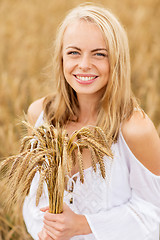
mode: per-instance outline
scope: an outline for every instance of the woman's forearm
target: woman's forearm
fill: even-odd
[[[85,216],[83,215],[76,214],[76,220],[75,224],[77,228],[76,231],[76,235],[86,235],[92,233],[91,229]]]

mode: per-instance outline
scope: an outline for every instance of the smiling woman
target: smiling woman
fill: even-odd
[[[92,168],[93,157],[87,149],[83,150],[82,154],[84,166],[84,185],[80,180],[79,165],[75,155],[75,164],[70,175],[65,175],[68,180],[64,194],[64,202],[63,213],[54,215],[48,212],[48,197],[46,184],[38,208],[35,204],[36,191],[39,180],[38,173],[34,178],[30,192],[24,201],[23,212],[24,220],[28,230],[34,239],[47,239],[66,240],[70,239],[89,240],[115,240],[119,239],[128,240],[158,240],[160,215],[160,140],[152,122],[139,106],[131,90],[130,83],[130,64],[128,42],[125,31],[115,16],[108,10],[89,4],[82,4],[70,12],[61,24],[55,41],[54,64],[54,79],[56,86],[53,95],[38,100],[31,104],[28,111],[28,119],[36,128],[47,121],[49,124],[65,128],[69,135],[87,125],[94,125],[103,129],[108,140],[108,146],[113,154],[113,159],[107,156],[103,156],[104,167],[106,175],[105,179],[102,178],[99,164],[96,163],[97,169],[95,173]]]
[[[87,94],[87,98],[90,94],[91,96],[98,100],[103,93],[109,78],[109,65],[108,54],[106,43],[100,30],[96,24],[82,20],[81,21],[77,20],[77,21],[69,25],[66,30],[64,34],[63,43],[63,63],[64,77],[68,83],[80,97],[80,95]]]

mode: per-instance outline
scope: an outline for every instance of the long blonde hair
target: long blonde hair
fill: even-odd
[[[111,137],[114,142],[117,138],[121,122],[126,119],[127,119],[132,115],[134,108],[139,107],[136,99],[132,93],[130,83],[130,60],[128,43],[128,39],[125,31],[115,16],[109,11],[101,7],[89,4],[82,4],[70,11],[58,29],[57,37],[54,46],[54,56],[53,63],[54,71],[55,91],[53,95],[46,98],[44,102],[44,110],[46,119],[52,124],[59,122],[62,127],[67,121],[76,117],[78,122],[79,106],[76,93],[70,86],[65,79],[63,72],[62,50],[64,33],[68,25],[75,20],[85,20],[96,24],[100,29],[108,47],[108,53],[110,68],[110,76],[103,96],[97,107],[98,108],[97,125],[103,129],[108,137]]]

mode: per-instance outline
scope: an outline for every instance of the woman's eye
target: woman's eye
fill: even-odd
[[[107,57],[107,54],[101,53],[97,53],[94,55],[102,57]]]
[[[79,52],[75,51],[72,51],[68,52],[68,55],[79,55]]]

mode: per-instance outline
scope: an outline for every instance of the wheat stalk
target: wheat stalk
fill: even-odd
[[[16,203],[22,204],[25,197],[29,192],[33,178],[37,172],[39,172],[40,178],[37,188],[36,201],[37,206],[42,195],[44,182],[46,182],[49,196],[49,211],[52,213],[61,213],[63,210],[63,197],[65,185],[65,178],[66,174],[70,174],[73,167],[76,163],[79,167],[80,181],[83,183],[85,179],[84,176],[83,149],[86,148],[91,152],[92,166],[95,172],[97,167],[96,163],[99,162],[102,177],[105,178],[105,168],[103,160],[104,153],[109,157],[113,157],[110,147],[107,142],[111,142],[100,128],[92,126],[84,127],[78,131],[76,131],[69,137],[66,131],[59,127],[56,128],[46,124],[37,128],[31,127],[29,123],[24,124],[32,130],[32,134],[23,138],[20,151],[20,154],[9,158],[2,162],[0,166],[0,170],[4,170],[7,165],[7,169],[6,182],[8,181],[9,192],[7,202],[8,206],[11,206]],[[75,152],[77,149],[77,156]]]

